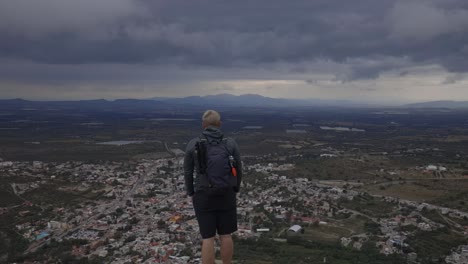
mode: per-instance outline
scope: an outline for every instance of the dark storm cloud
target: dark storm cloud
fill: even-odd
[[[444,84],[454,84],[460,81],[464,80],[465,76],[462,74],[453,74],[446,77],[446,79],[441,83]]]
[[[410,65],[439,64],[454,72],[468,72],[468,5],[465,0],[429,0],[425,1],[369,0],[344,1],[340,0],[308,0],[286,1],[282,0],[232,1],[203,0],[197,1],[175,0],[82,0],[46,0],[38,1],[16,0],[0,2],[0,57],[9,59],[30,60],[37,63],[56,64],[90,64],[103,63],[148,64],[160,65],[173,64],[185,67],[208,66],[222,67],[241,66],[252,67],[282,62],[291,63],[319,60],[331,60],[338,63],[349,64],[352,69],[341,79],[348,80],[378,77],[381,72]]]

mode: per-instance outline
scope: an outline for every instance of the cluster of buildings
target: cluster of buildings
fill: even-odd
[[[93,188],[103,191],[103,195],[91,202],[85,200],[78,206],[52,208],[54,215],[49,219],[42,219],[35,222],[24,222],[16,224],[16,230],[32,243],[27,252],[33,252],[53,239],[60,242],[66,240],[87,242],[73,244],[70,254],[78,258],[102,258],[113,263],[179,263],[196,262],[200,257],[200,237],[190,197],[185,196],[182,157],[152,160],[143,160],[137,163],[106,162],[101,164],[90,164],[81,162],[52,163],[0,162],[0,171],[6,175],[13,175],[20,172],[22,176],[33,176],[31,183],[14,184],[19,196],[50,181],[69,181],[73,187],[67,187],[70,192],[78,192]],[[238,214],[239,230],[236,235],[241,238],[254,238],[271,230],[276,226],[291,226],[288,232],[299,233],[305,227],[317,225],[327,225],[342,208],[338,207],[340,200],[352,201],[360,193],[354,190],[320,185],[305,178],[291,178],[281,175],[282,171],[294,168],[294,164],[257,163],[244,166],[246,171],[254,171],[263,173],[264,177],[253,179],[246,178],[238,198]],[[401,200],[396,205],[400,207],[411,206],[419,209],[406,216],[399,215],[393,217],[377,219],[368,217],[379,226],[382,235],[376,245],[380,249],[382,254],[402,253],[409,232],[401,231],[401,226],[411,226],[424,231],[435,230],[444,226],[426,218],[418,211],[424,208],[436,210],[452,216],[465,217],[465,213],[456,210]],[[370,236],[364,233],[341,238],[341,244],[359,250]],[[448,257],[452,263],[466,257],[466,248],[462,248]],[[34,205],[34,201],[28,201],[30,206],[46,206]],[[9,208],[0,208],[1,213]]]
[[[412,211],[408,216],[399,215],[389,218],[380,219],[379,223],[381,232],[383,236],[380,241],[376,242],[376,246],[380,249],[380,253],[387,255],[392,254],[403,254],[405,248],[410,246],[405,242],[409,236],[412,235],[415,230],[430,231],[445,227],[444,225],[435,222],[423,216],[418,211]],[[415,228],[405,228],[410,226]],[[407,231],[412,230],[414,231]]]
[[[445,262],[449,264],[461,264],[468,263],[468,245],[465,245],[461,246],[452,252],[453,253],[445,258]]]

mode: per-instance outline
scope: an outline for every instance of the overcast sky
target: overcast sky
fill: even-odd
[[[271,97],[341,99],[387,102],[404,102],[438,100],[468,100],[468,0],[254,0],[36,0],[0,0],[0,98],[20,98],[44,100],[173,97],[226,93],[237,94],[253,93]]]

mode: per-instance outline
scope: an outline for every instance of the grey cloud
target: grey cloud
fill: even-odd
[[[371,88],[368,87],[364,88],[360,88],[361,91],[371,92],[375,92],[378,90],[375,88]]]
[[[217,92],[220,92],[235,91],[236,89],[232,87],[227,85],[222,85],[224,86],[214,88],[210,90]]]
[[[468,44],[464,46],[461,48],[461,51],[463,55],[467,55],[468,57]]]
[[[404,70],[400,72],[397,74],[401,77],[407,76],[409,73],[409,71],[408,70]]]
[[[62,65],[89,64],[176,65],[180,68],[219,67],[228,69],[242,67],[254,69],[277,63],[289,63],[291,73],[304,73],[308,70],[300,64],[319,60],[335,62],[328,70],[333,73],[337,64],[348,69],[345,73],[338,70],[337,77],[342,80],[375,79],[383,72],[412,65],[439,64],[454,72],[468,72],[466,47],[468,32],[468,4],[463,0],[430,0],[426,1],[368,0],[345,1],[337,0],[310,0],[286,1],[281,0],[235,1],[202,0],[198,1],[174,0],[102,0],[98,1],[50,0],[36,1],[17,0],[0,2],[0,57],[15,60],[29,60],[39,64],[57,64]],[[14,73],[10,72],[10,76],[17,74],[19,79],[22,72]],[[104,72],[101,78],[109,78]]]
[[[92,34],[96,28],[109,28],[120,20],[147,16],[146,11],[140,3],[134,0],[82,0],[78,1],[70,0],[43,0],[39,1],[19,0],[13,1],[2,1],[0,4],[0,30],[32,38],[65,32],[70,32],[79,33],[83,36]]]
[[[308,79],[304,81],[306,84],[313,85],[318,83],[318,81],[316,80]]]
[[[352,81],[364,79],[377,79],[381,74],[383,72],[399,69],[412,66],[417,64],[404,57],[400,58],[390,57],[373,57],[375,58],[361,59],[350,59],[344,64],[348,66],[348,69],[349,70],[337,75],[337,79],[345,82],[348,81]]]
[[[446,34],[467,32],[468,26],[468,10],[460,9],[446,9],[437,6],[429,1],[398,1],[390,12],[389,16],[391,31],[390,37],[402,41],[423,42],[428,41],[438,36]]]
[[[466,76],[465,74],[452,74],[446,77],[446,78],[441,84],[447,85],[448,84],[454,84],[460,81],[465,80]]]

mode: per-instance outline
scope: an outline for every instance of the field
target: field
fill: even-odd
[[[326,244],[315,242],[309,242],[299,239],[290,241],[283,243],[260,239],[259,241],[255,242],[247,240],[240,241],[236,241],[236,247],[234,259],[239,263],[251,264],[268,263],[276,264],[315,263],[322,263],[326,259],[326,263],[347,264],[373,264],[377,263],[386,264],[396,264],[403,263],[401,258],[397,256],[390,256],[386,257],[379,254],[374,249],[366,247],[363,252],[340,247],[338,244]]]
[[[0,185],[0,207],[5,207],[17,205],[22,203],[24,201],[15,195],[11,187],[8,183],[3,183],[1,184]]]
[[[442,231],[419,232],[407,241],[419,256],[423,259],[422,263],[435,263],[431,261],[434,259],[439,259],[440,257],[448,254],[452,248],[464,243],[466,244],[468,240],[456,233],[451,232],[447,230]]]
[[[371,217],[379,218],[380,217],[388,217],[396,211],[396,205],[391,203],[386,202],[368,195],[361,195],[356,197],[352,201],[344,200],[340,201],[339,205],[344,208],[354,210],[358,212],[362,213]]]
[[[468,179],[461,178],[457,179],[451,179],[417,180],[392,182],[387,184],[367,185],[360,189],[373,194],[392,196],[398,198],[431,203],[450,208],[455,208],[464,211],[468,211],[468,184]]]
[[[409,182],[404,184],[396,183],[373,185],[368,185],[362,188],[364,190],[371,194],[388,196],[397,197],[401,199],[404,199],[416,201],[427,201],[432,200],[436,198],[443,197],[445,193],[443,190],[439,190],[429,189],[420,185]]]
[[[324,225],[325,226],[312,227],[306,228],[304,234],[300,236],[306,240],[325,243],[338,242],[341,237],[347,237],[351,235],[352,231],[348,229],[343,227]]]

